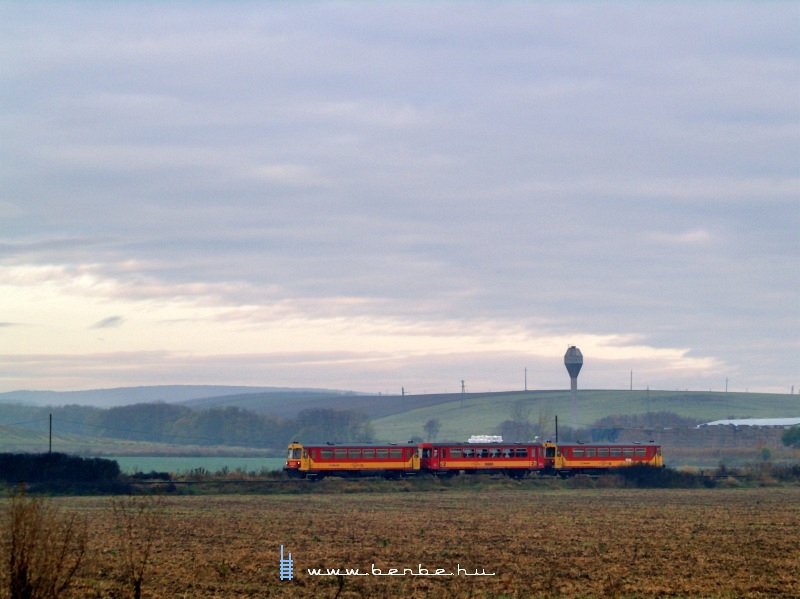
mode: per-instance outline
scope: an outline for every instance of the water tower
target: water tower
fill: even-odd
[[[569,346],[564,358],[564,363],[571,380],[571,391],[577,391],[577,379],[583,363],[583,357],[581,351],[575,346]]]

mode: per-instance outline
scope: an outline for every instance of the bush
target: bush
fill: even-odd
[[[163,531],[162,517],[164,512],[164,496],[128,496],[126,497],[112,497],[111,501],[114,523],[119,542],[119,555],[123,576],[135,599],[140,599],[146,572],[156,543]]]
[[[668,468],[662,468],[646,465],[636,465],[619,468],[615,473],[633,486],[643,488],[694,488],[714,485],[713,480],[696,473],[675,470]]]
[[[116,481],[120,474],[120,468],[116,461],[99,458],[86,458],[59,453],[34,454],[16,453],[0,453],[0,480],[13,484],[22,482],[31,483],[60,481],[86,483],[107,482]]]
[[[26,496],[20,488],[12,496],[7,508],[3,530],[3,580],[12,599],[57,598],[65,591],[82,563],[86,550],[87,535],[85,522],[78,521],[74,515],[64,516],[52,507],[45,499]]]

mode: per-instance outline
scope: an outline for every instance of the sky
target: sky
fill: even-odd
[[[0,1],[0,390],[73,390],[162,384],[226,384],[338,389],[379,393],[472,392],[570,388],[562,357],[572,344],[585,356],[578,388],[799,392],[800,372],[800,4],[789,2],[325,2],[16,2]]]

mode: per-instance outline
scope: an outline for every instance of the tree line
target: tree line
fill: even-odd
[[[59,407],[35,408],[15,405],[13,410],[4,412],[0,425],[14,425],[43,432],[48,430],[48,418],[52,413],[54,434],[74,434],[97,438],[112,438],[145,442],[215,446],[219,445],[282,449],[292,440],[307,442],[368,442],[375,438],[371,422],[364,414],[355,411],[318,408],[302,410],[295,418],[283,418],[273,415],[264,415],[232,406],[198,410],[186,406],[157,402],[136,404],[105,409],[78,405]]]

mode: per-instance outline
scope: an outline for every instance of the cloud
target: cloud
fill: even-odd
[[[714,237],[706,230],[699,229],[695,230],[680,233],[671,233],[655,232],[650,234],[650,238],[656,242],[671,245],[688,245],[692,246],[701,245],[705,245],[712,241]]]
[[[309,351],[325,353],[319,375],[335,380],[435,381],[434,364],[453,374],[466,362],[487,386],[504,358],[545,360],[578,340],[611,371],[642,359],[664,380],[694,381],[704,389],[723,367],[769,388],[791,388],[797,371],[798,219],[797,96],[800,92],[796,8],[789,4],[671,6],[653,5],[478,4],[325,5],[311,12],[293,5],[245,5],[234,11],[214,2],[189,11],[179,5],[0,6],[0,60],[0,86],[7,91],[1,135],[0,285],[5,321],[29,323],[24,336],[7,327],[15,355],[45,353],[94,356],[98,350],[92,328],[118,328],[103,350],[117,357],[164,348],[181,376],[238,377],[232,359],[215,371],[210,356],[270,354],[299,366],[260,372],[299,380]]]
[[[122,326],[125,320],[122,316],[111,316],[97,322],[90,327],[92,329],[97,329],[118,328]]]

